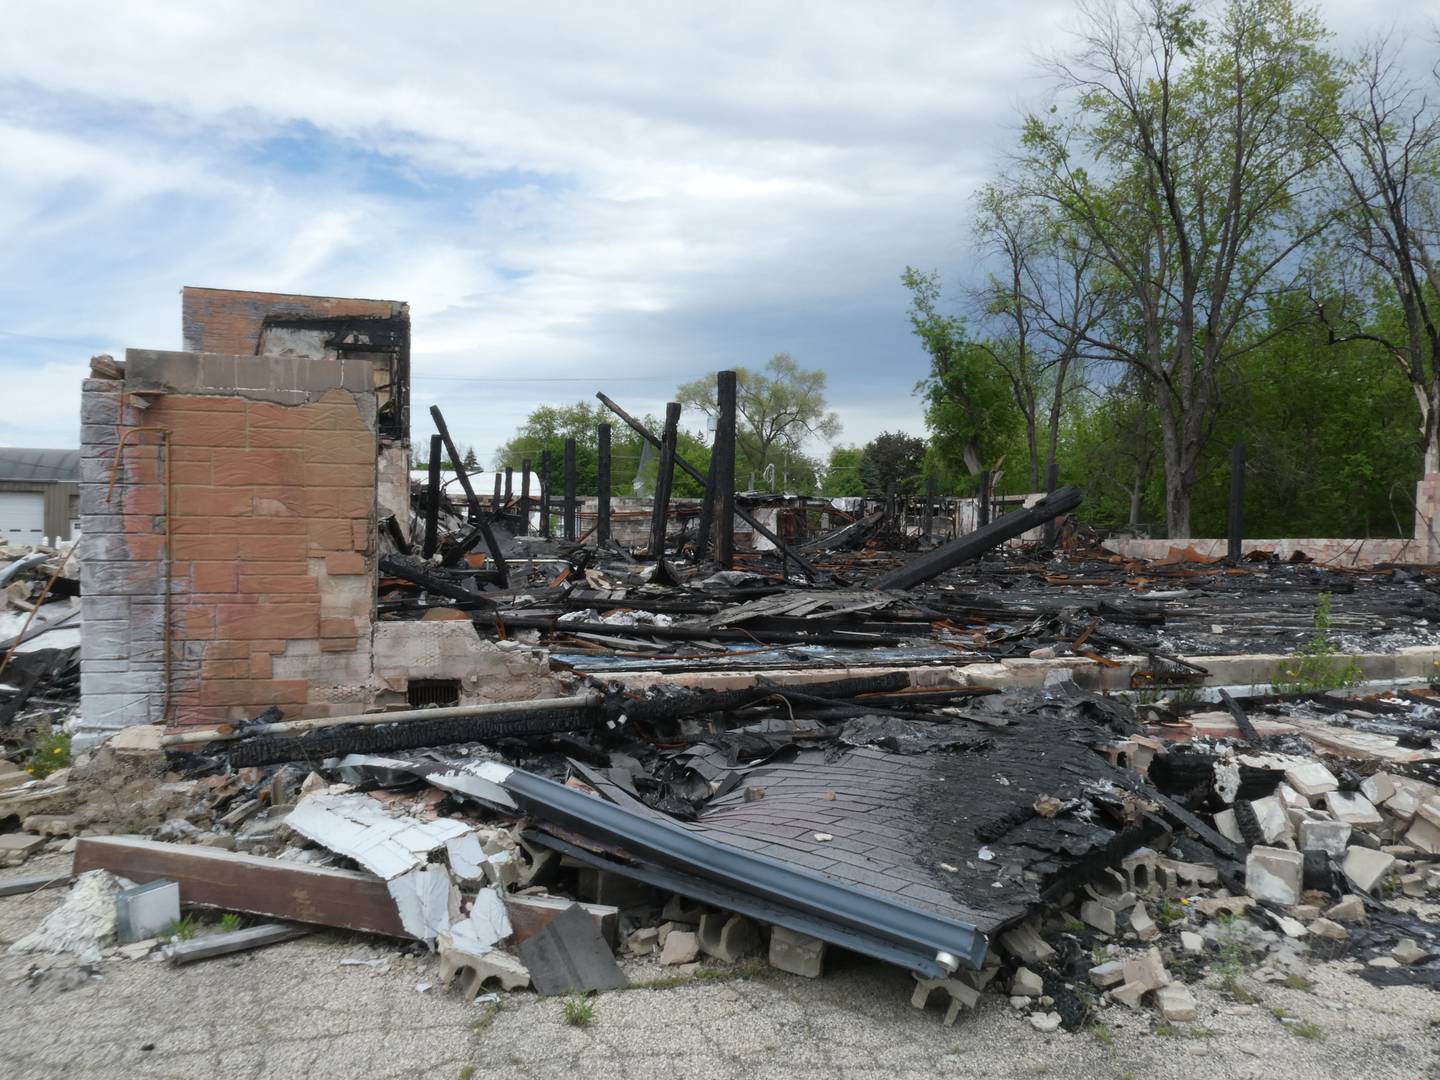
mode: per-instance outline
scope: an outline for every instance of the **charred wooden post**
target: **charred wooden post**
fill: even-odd
[[[672,487],[678,437],[678,424],[682,406],[675,401],[666,405],[666,415],[660,447],[660,454],[654,494],[649,550],[650,557],[660,560],[664,559],[667,520]]]
[[[502,478],[501,474],[497,471],[494,478],[494,488],[492,500],[492,517],[498,516],[501,508],[501,492]]]
[[[990,491],[991,475],[988,470],[980,471],[977,498],[977,525],[982,527],[990,523]]]
[[[564,540],[575,541],[577,533],[577,512],[576,508],[577,494],[576,440],[568,437],[564,443],[564,458],[563,462],[564,476],[564,495],[563,520]]]
[[[443,440],[439,434],[431,435],[425,507],[425,531],[422,552],[426,559],[433,557],[437,544],[438,511],[439,507],[441,462],[443,450]]]
[[[735,504],[733,487],[734,479],[733,462],[735,442],[734,437],[735,394],[732,381],[729,396],[730,429],[721,466],[721,477],[728,477],[728,487],[717,478],[719,499],[724,502],[717,502],[717,532],[716,559],[724,566],[720,542],[729,536],[729,555],[733,561],[733,517],[738,516],[789,558],[800,564],[813,580],[823,576],[817,567],[799,555],[744,507]],[[605,394],[601,392],[596,395],[599,400],[651,445],[658,447],[661,439]],[[703,486],[707,478],[696,468],[677,454],[674,463]],[[725,384],[721,383],[721,411],[722,429],[726,411]],[[721,372],[721,376],[734,376],[734,372]]]
[[[715,501],[714,494],[717,489],[716,477],[720,455],[716,451],[715,443],[713,439],[710,461],[699,515],[694,557],[697,562],[705,559],[711,547],[711,536],[715,515]]]
[[[513,496],[513,470],[511,466],[507,465],[504,470],[504,503],[508,506]]]
[[[732,369],[717,373],[717,429],[712,452],[718,459],[714,484],[709,493],[714,501],[715,556],[720,565],[729,568],[734,564],[735,471],[737,390],[737,375]],[[801,560],[801,564],[814,574],[814,569]]]
[[[1059,465],[1053,461],[1048,464],[1046,474],[1046,492],[1047,496],[1054,493],[1058,485]],[[1052,518],[1045,523],[1044,540],[1047,546],[1054,546],[1057,536],[1057,524],[1055,518]]]
[[[503,587],[508,583],[508,569],[499,545],[483,514],[467,473],[438,406],[431,406],[431,415],[451,461],[455,464],[458,480],[466,498],[469,514],[484,538],[491,563],[496,573],[499,584]]]
[[[540,536],[547,539],[551,536],[550,514],[551,470],[551,453],[546,450],[541,452],[539,475],[540,491],[539,496],[540,518]]]
[[[1243,552],[1243,515],[1244,477],[1246,458],[1246,447],[1244,443],[1236,443],[1232,448],[1231,474],[1227,540],[1227,559],[1232,564],[1238,564],[1241,560]]]
[[[1078,507],[1083,499],[1079,488],[1068,486],[1046,496],[1030,508],[1017,510],[986,526],[915,558],[872,582],[872,587],[878,589],[905,589],[929,580],[1003,543]]]
[[[519,507],[520,519],[518,527],[518,535],[529,535],[530,492],[531,460],[525,457],[522,461],[521,489]]]
[[[607,423],[597,427],[597,517],[595,531],[597,545],[609,542],[611,534],[611,428]]]

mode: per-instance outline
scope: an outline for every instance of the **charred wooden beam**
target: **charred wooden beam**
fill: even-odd
[[[729,483],[727,488],[724,475],[717,477],[718,485],[716,523],[718,530],[716,548],[717,561],[726,566],[726,553],[723,546],[727,532],[731,535],[730,557],[733,562],[733,517],[738,516],[773,544],[777,550],[799,563],[808,575],[815,579],[823,576],[820,570],[797,553],[745,508],[734,502],[733,481],[733,462],[728,468],[722,460],[721,473],[729,472]],[[597,392],[597,398],[644,439],[659,449],[660,439],[605,394]],[[675,464],[702,485],[707,484],[707,477],[677,454]],[[726,460],[733,458],[733,442],[728,442],[728,448],[717,446],[715,451],[725,455]],[[727,528],[726,521],[727,508],[731,523]]]
[[[466,498],[469,511],[482,533],[492,565],[502,587],[508,583],[508,569],[498,542],[484,517],[467,473],[438,406],[431,406],[431,415],[451,461],[455,465],[458,479]]]
[[[540,534],[542,538],[551,538],[551,526],[550,522],[552,459],[549,451],[545,450],[541,452],[539,480],[541,489],[539,501],[540,509]]]
[[[439,434],[431,435],[425,507],[425,533],[422,551],[424,557],[428,559],[432,557],[437,547],[438,514],[441,488],[440,481],[443,440]]]
[[[563,518],[564,540],[575,541],[577,533],[577,488],[578,484],[576,455],[577,447],[574,437],[565,439],[564,446],[563,471],[564,497]]]
[[[711,453],[719,458],[714,474],[714,486],[706,493],[713,501],[716,561],[728,569],[734,565],[735,472],[737,396],[737,373],[732,370],[717,372],[717,426]],[[819,575],[814,569],[802,560],[798,560],[814,578]]]
[[[660,455],[654,493],[649,548],[650,557],[663,562],[665,554],[666,530],[675,463],[681,405],[675,401],[666,405],[666,416],[660,444]]]
[[[927,581],[986,552],[1003,543],[1078,507],[1083,499],[1079,488],[1067,486],[1043,498],[1032,507],[1017,510],[984,527],[910,560],[895,570],[876,579],[871,586],[878,589],[906,589]]]
[[[531,460],[525,457],[521,463],[522,474],[519,507],[520,519],[518,527],[518,535],[529,535],[530,492]]]
[[[428,592],[464,603],[471,603],[489,607],[496,603],[492,598],[432,573],[426,566],[393,555],[382,555],[378,564],[382,574],[400,578],[421,586]],[[485,571],[470,571],[472,576],[482,575]]]
[[[606,423],[597,426],[597,515],[595,533],[597,545],[609,543],[611,536],[611,427]]]

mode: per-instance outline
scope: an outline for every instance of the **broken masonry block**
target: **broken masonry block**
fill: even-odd
[[[1203,953],[1205,948],[1205,939],[1199,934],[1192,931],[1181,931],[1180,936],[1181,947],[1186,952],[1194,954]]]
[[[1405,938],[1398,941],[1389,954],[1402,965],[1409,966],[1419,964],[1428,957],[1429,953],[1413,939]]]
[[[1396,862],[1394,856],[1372,849],[1352,845],[1346,852],[1340,868],[1354,888],[1363,893],[1372,893],[1381,883],[1394,867]]]
[[[973,1009],[978,1002],[980,995],[978,991],[954,978],[923,978],[916,975],[916,986],[912,994],[911,1003],[914,1008],[925,1009],[935,991],[942,991],[949,997],[950,1001],[943,1021],[946,1026],[953,1026],[961,1009]]]
[[[779,926],[772,927],[768,958],[771,966],[784,971],[810,978],[818,978],[822,972],[826,943],[819,939]]]
[[[1080,919],[1088,925],[1104,934],[1113,936],[1116,931],[1116,914],[1111,908],[1091,899],[1082,904],[1080,911]]]
[[[1226,809],[1215,813],[1213,817],[1215,828],[1222,836],[1236,844],[1244,843],[1244,838],[1239,826],[1234,809]]]
[[[1257,846],[1251,849],[1246,861],[1246,891],[1254,898],[1289,906],[1299,903],[1302,887],[1304,860],[1300,852],[1274,847]]]
[[[1129,910],[1137,900],[1136,894],[1130,890],[1128,880],[1115,868],[1106,868],[1097,879],[1086,883],[1085,888],[1093,900],[1115,912]]]
[[[1346,941],[1350,932],[1337,922],[1325,917],[1313,919],[1308,925],[1308,929],[1312,935],[1322,938],[1335,941]]]
[[[1310,800],[1339,789],[1339,781],[1324,765],[1317,762],[1305,762],[1287,768],[1284,773],[1286,782],[1297,792]]]
[[[1217,869],[1211,865],[1189,862],[1160,856],[1156,861],[1157,870],[1165,872],[1175,878],[1180,891],[1193,891],[1194,887],[1218,885],[1219,875]]]
[[[1440,828],[1417,813],[1404,837],[1407,844],[1431,855],[1440,854]]]
[[[1383,824],[1383,817],[1371,802],[1361,794],[1333,791],[1325,795],[1326,807],[1334,818],[1362,828],[1374,827]]]
[[[1150,989],[1143,984],[1126,982],[1107,991],[1110,997],[1131,1009],[1135,1010],[1139,1008],[1143,997]]]
[[[1010,992],[1012,996],[1029,997],[1041,997],[1044,992],[1043,978],[1026,967],[1020,966],[1012,977]]]
[[[1142,986],[1146,990],[1157,989],[1170,984],[1171,979],[1158,948],[1153,946],[1143,955],[1126,960],[1123,969],[1126,984]]]
[[[700,947],[706,954],[726,962],[736,962],[760,947],[760,935],[756,924],[742,916],[725,913],[712,913],[701,916],[697,932],[697,937]]]
[[[1367,921],[1367,914],[1363,900],[1360,896],[1353,894],[1347,894],[1325,912],[1325,918],[1341,923],[1358,923]]]
[[[1181,1022],[1195,1021],[1198,1016],[1196,1002],[1190,990],[1182,985],[1174,984],[1156,990],[1155,1003],[1165,1020]]]
[[[627,938],[626,947],[634,955],[641,956],[651,954],[659,948],[657,927],[643,927],[632,932]]]
[[[960,979],[972,988],[978,991],[983,991],[993,980],[1000,971],[1001,963],[999,956],[993,950],[988,952],[979,970],[963,967],[955,973],[955,977]]]
[[[1253,811],[1264,843],[1273,844],[1277,841],[1293,835],[1294,828],[1284,803],[1275,795],[1265,798],[1251,801],[1249,805]]]
[[[1160,929],[1150,915],[1144,903],[1137,903],[1130,913],[1129,920],[1131,930],[1143,941],[1149,941],[1160,935]]]
[[[1127,855],[1121,860],[1120,869],[1129,883],[1130,889],[1137,893],[1148,892],[1155,887],[1155,871],[1159,854],[1149,848],[1139,848]]]
[[[1415,792],[1407,789],[1399,789],[1384,804],[1386,812],[1398,821],[1407,824],[1417,815],[1421,804],[1421,799]]]
[[[673,930],[666,937],[658,962],[663,966],[672,966],[690,963],[699,957],[699,943],[696,933],[691,931]]]
[[[1398,882],[1403,893],[1408,897],[1417,898],[1425,896],[1427,889],[1425,875],[1420,873],[1409,873],[1399,877]]]
[[[1062,1019],[1058,1012],[1049,1011],[1032,1013],[1029,1018],[1030,1025],[1043,1033],[1052,1033],[1060,1027]]]
[[[1364,779],[1360,786],[1360,793],[1373,804],[1377,805],[1384,804],[1396,793],[1396,788],[1392,779],[1388,773],[1380,772]]]
[[[1012,955],[1023,963],[1030,966],[1044,966],[1056,952],[1040,935],[1037,923],[1034,919],[1029,919],[1003,932],[1000,936],[1001,945]]]
[[[705,910],[701,905],[688,902],[686,898],[672,892],[666,901],[660,916],[662,922],[674,922],[692,926],[698,925]]]
[[[493,978],[507,991],[523,989],[530,985],[530,973],[517,959],[492,948],[482,953],[471,952],[458,945],[448,932],[442,932],[437,939],[440,959],[439,982],[447,987],[459,976],[461,981],[459,987],[462,997],[467,1001],[474,1000],[485,983]]]
[[[1125,980],[1124,971],[1124,960],[1112,960],[1090,968],[1088,973],[1088,977],[1092,985],[1103,989],[1121,984]]]
[[[1300,823],[1298,831],[1300,850],[1305,851],[1323,851],[1333,858],[1343,858],[1353,828],[1349,823],[1335,820],[1305,820]]]

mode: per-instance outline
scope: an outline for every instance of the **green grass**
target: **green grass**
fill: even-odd
[[[1182,921],[1186,918],[1186,910],[1182,905],[1167,898],[1161,901],[1155,909],[1153,913],[1154,920],[1161,925],[1167,927],[1175,923]]]
[[[476,1071],[476,1066],[467,1064],[459,1070],[458,1080],[472,1080]]]
[[[172,923],[165,936],[169,940],[189,940],[195,936],[199,928],[198,924],[193,914],[186,914],[179,920]]]
[[[1313,989],[1314,983],[1303,975],[1295,974],[1291,974],[1286,976],[1284,981],[1286,985],[1293,989],[1309,992]]]
[[[481,1015],[471,1023],[470,1028],[474,1035],[481,1035],[493,1025],[501,1010],[501,1001],[487,1002],[482,1006],[484,1010]]]
[[[37,728],[26,771],[34,778],[43,778],[70,765],[72,760],[69,734],[56,732],[49,724]]]
[[[1113,1032],[1107,1024],[1103,1021],[1096,1020],[1088,1027],[1093,1038],[1104,1047],[1110,1048],[1115,1045],[1115,1037]]]
[[[239,914],[232,912],[227,912],[222,915],[218,922],[218,927],[221,932],[232,932],[237,931],[242,928],[243,922],[242,918]]]
[[[621,990],[663,990],[694,984],[731,981],[738,979],[759,977],[773,971],[763,959],[752,959],[725,966],[703,967],[691,973],[670,975],[644,982],[632,983]]]
[[[566,1023],[575,1027],[585,1027],[590,1025],[594,1018],[594,1002],[586,995],[572,994],[563,1001],[564,1017]]]
[[[1322,1028],[1317,1024],[1311,1021],[1305,1021],[1285,1026],[1295,1036],[1318,1041],[1324,1040],[1325,1034]]]

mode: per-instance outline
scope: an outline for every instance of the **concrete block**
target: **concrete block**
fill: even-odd
[[[1061,1026],[1062,1018],[1058,1012],[1049,1011],[1033,1013],[1028,1017],[1032,1027],[1044,1033],[1050,1033],[1056,1031]]]
[[[1384,820],[1374,805],[1361,794],[1336,791],[1326,794],[1325,799],[1327,808],[1335,819],[1363,828],[1373,827],[1382,824]]]
[[[1413,939],[1406,938],[1398,941],[1391,951],[1391,956],[1402,965],[1409,966],[1421,963],[1430,953]]]
[[[819,939],[775,925],[772,929],[769,950],[769,963],[777,969],[811,978],[818,978],[822,972],[826,943]]]
[[[1325,917],[1336,922],[1347,923],[1360,923],[1366,921],[1367,915],[1363,899],[1359,896],[1352,894],[1348,894],[1325,912]]]
[[[627,949],[634,955],[648,955],[654,952],[659,948],[658,935],[658,927],[645,927],[636,930],[629,935],[626,942]]]
[[[952,1026],[962,1009],[973,1009],[979,1000],[979,991],[954,978],[922,978],[916,975],[916,987],[912,994],[911,1005],[924,1010],[935,992],[939,991],[945,993],[950,1000],[944,1020],[945,1026]]]
[[[1245,843],[1244,837],[1240,830],[1233,809],[1226,809],[1215,813],[1214,822],[1216,829],[1225,837],[1235,843]]]
[[[1088,978],[1093,985],[1100,988],[1105,988],[1117,985],[1124,982],[1124,961],[1118,960],[1112,960],[1089,969]]]
[[[464,1000],[473,1000],[486,982],[494,978],[505,991],[523,989],[530,985],[530,972],[516,959],[496,949],[481,953],[469,952],[456,945],[449,932],[441,932],[437,938],[440,960],[439,978],[442,985],[449,986],[458,975],[461,979],[460,991]]]
[[[1082,904],[1080,911],[1080,919],[1086,924],[1107,935],[1113,935],[1116,930],[1116,913],[1108,907],[1096,901],[1092,900]]]
[[[1301,822],[1298,832],[1301,851],[1316,850],[1324,851],[1336,860],[1343,857],[1350,838],[1353,826],[1347,822],[1332,820],[1306,820]]]
[[[1170,984],[1171,978],[1158,948],[1153,946],[1144,954],[1125,961],[1123,971],[1126,984],[1140,986],[1147,990],[1159,988]]]
[[[1182,949],[1186,952],[1194,954],[1203,953],[1205,948],[1205,940],[1200,934],[1189,931],[1181,931],[1180,938]]]
[[[1361,782],[1360,793],[1373,804],[1380,805],[1385,803],[1394,796],[1397,790],[1391,776],[1384,772],[1379,772]]]
[[[694,962],[698,958],[700,949],[697,936],[694,932],[677,930],[667,934],[659,959],[661,965],[672,966]]]
[[[1301,853],[1279,848],[1257,846],[1250,851],[1246,864],[1246,891],[1253,897],[1289,906],[1298,903],[1301,896],[1304,858]]]
[[[1394,867],[1396,862],[1394,857],[1383,852],[1352,845],[1347,851],[1341,864],[1341,870],[1354,888],[1363,893],[1372,893]]]
[[[735,962],[758,950],[761,940],[758,928],[752,921],[742,916],[723,913],[703,915],[696,934],[701,948],[705,953],[726,962]]]
[[[1033,997],[1038,997],[1044,994],[1043,978],[1036,973],[1023,966],[1017,969],[1012,978],[1010,992],[1012,996]]]
[[[1129,919],[1131,930],[1143,941],[1152,940],[1160,934],[1160,928],[1149,915],[1148,910],[1144,904],[1140,902],[1130,913]]]
[[[1313,936],[1334,941],[1346,941],[1350,932],[1338,923],[1328,918],[1322,917],[1311,921],[1308,925],[1308,929]]]
[[[1309,799],[1313,799],[1339,789],[1338,779],[1323,765],[1318,762],[1306,762],[1285,769],[1285,780],[1295,791]]]
[[[1428,854],[1440,854],[1440,829],[1428,820],[1416,814],[1404,836],[1406,843],[1415,848]]]
[[[1034,920],[1027,920],[1003,932],[1000,936],[1000,942],[1007,951],[1023,963],[1032,966],[1044,966],[1053,955],[1055,951],[1041,936]]]
[[[1156,991],[1155,1000],[1157,1007],[1166,1020],[1174,1022],[1187,1022],[1196,1020],[1198,1016],[1196,1002],[1189,989],[1181,985],[1176,984],[1163,987]]]
[[[1272,844],[1295,834],[1285,803],[1275,795],[1263,799],[1253,800],[1251,803],[1264,840],[1266,844]]]
[[[1417,793],[1408,789],[1398,789],[1384,804],[1385,812],[1400,822],[1408,823],[1417,815],[1422,800]]]
[[[1138,893],[1148,892],[1155,887],[1155,872],[1158,856],[1156,852],[1149,848],[1138,848],[1123,858],[1120,865],[1121,871],[1129,881],[1131,889]]]
[[[1139,1008],[1144,995],[1151,989],[1143,984],[1127,982],[1110,990],[1109,994],[1112,999],[1121,1003],[1134,1010]]]

